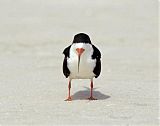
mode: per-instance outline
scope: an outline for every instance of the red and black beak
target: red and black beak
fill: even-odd
[[[80,58],[85,49],[81,48],[77,48],[76,50],[78,54],[78,73],[79,71]]]

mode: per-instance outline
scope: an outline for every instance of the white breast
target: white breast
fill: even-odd
[[[71,73],[69,77],[72,79],[91,79],[96,75],[93,72],[94,69],[96,64],[96,60],[91,58],[91,57],[93,53],[93,49],[91,44],[80,43],[76,43],[72,45],[70,49],[70,59],[69,57],[67,61],[68,63],[68,67]],[[82,54],[80,59],[79,70],[78,72],[78,56],[76,50],[76,48],[84,48],[85,50]]]

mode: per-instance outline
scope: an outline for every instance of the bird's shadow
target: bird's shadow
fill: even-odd
[[[81,90],[75,93],[71,96],[72,98],[72,100],[87,100],[85,99],[89,98],[90,94],[90,88],[86,87],[85,88],[84,86],[85,90]],[[102,93],[99,91],[95,91],[96,88],[94,88],[93,91],[93,97],[94,97],[99,100],[104,100],[110,98],[110,96],[108,95],[106,95]]]

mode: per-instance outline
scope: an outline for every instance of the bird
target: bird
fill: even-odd
[[[101,53],[98,48],[94,45],[92,43],[89,36],[87,34],[83,33],[79,33],[74,36],[72,44],[65,48],[63,52],[64,56],[63,65],[63,73],[66,78],[69,78],[68,89],[68,95],[67,99],[64,100],[67,101],[72,101],[71,94],[71,83],[72,79],[90,79],[90,97],[87,99],[92,100],[97,100],[97,99],[93,97],[93,80],[94,76],[95,78],[99,77],[99,76],[101,72]]]

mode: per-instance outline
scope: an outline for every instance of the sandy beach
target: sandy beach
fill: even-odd
[[[93,0],[95,1],[86,0],[0,0],[0,91],[0,126],[15,125],[17,126],[22,125],[28,126],[41,125],[93,125],[119,126],[158,126],[159,119],[158,110],[159,112],[158,75],[158,4],[156,0]],[[85,99],[89,96],[90,80],[73,80],[71,90],[73,101],[69,102],[63,101],[67,96],[67,91],[68,79],[65,78],[62,72],[62,63],[64,57],[62,53],[64,48],[71,44],[74,35],[80,32],[85,32],[90,36],[93,43],[99,48],[102,53],[102,72],[99,78],[94,80],[94,96],[99,99],[95,101],[89,101]]]

